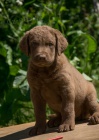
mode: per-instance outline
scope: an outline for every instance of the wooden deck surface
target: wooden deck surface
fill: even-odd
[[[24,124],[18,125],[8,127],[0,128],[0,140],[48,140],[52,138],[58,137],[59,136],[63,136],[63,139],[61,140],[99,140],[99,125],[89,125],[86,123],[76,124],[75,130],[73,131],[66,132],[62,133],[57,133],[57,128],[51,129],[47,129],[47,130],[46,134],[41,135],[33,137],[29,137],[28,134],[29,131],[34,124],[35,123],[28,123]]]

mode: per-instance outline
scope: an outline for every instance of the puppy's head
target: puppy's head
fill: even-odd
[[[47,67],[51,65],[53,65],[51,64],[55,61],[55,57],[58,55],[62,55],[61,54],[66,48],[68,44],[67,41],[61,33],[61,32],[48,26],[37,26],[35,27],[29,31],[28,30],[22,38],[20,42],[20,47],[23,52],[28,56],[30,56],[34,65],[41,67]]]

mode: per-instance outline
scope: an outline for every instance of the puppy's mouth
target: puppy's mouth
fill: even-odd
[[[44,54],[40,55],[36,55],[33,60],[34,65],[35,65],[39,67],[48,67],[53,63],[47,59],[46,55],[42,55]]]
[[[33,64],[39,67],[47,67],[51,66],[52,63],[48,61],[38,62],[40,61],[33,61]]]

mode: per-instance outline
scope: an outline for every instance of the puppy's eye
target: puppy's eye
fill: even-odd
[[[52,47],[54,45],[52,43],[48,43],[49,47]]]

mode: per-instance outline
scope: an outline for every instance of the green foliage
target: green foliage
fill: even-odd
[[[4,126],[32,121],[34,121],[34,113],[32,107],[32,103],[30,102],[29,87],[26,78],[26,74],[28,59],[19,49],[19,41],[24,32],[28,30],[37,25],[48,25],[58,29],[65,35],[69,43],[69,45],[65,53],[70,60],[70,61],[84,76],[87,80],[91,80],[98,87],[99,83],[99,48],[96,46],[99,46],[99,15],[94,8],[93,1],[88,0],[87,2],[84,0],[71,0],[67,1],[61,0],[58,1],[54,0],[51,1],[47,0],[48,1],[43,0],[42,2],[38,0],[27,0],[29,1],[13,0],[9,1],[1,0],[0,3],[0,92],[1,90],[0,99],[0,126]],[[47,114],[49,115],[51,112],[47,107]],[[97,92],[99,89],[97,88]]]

